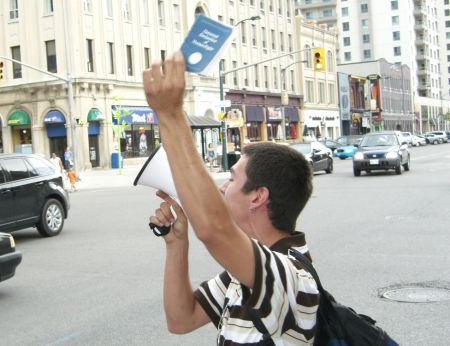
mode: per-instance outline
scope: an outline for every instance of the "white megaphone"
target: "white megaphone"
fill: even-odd
[[[178,200],[176,191],[171,172],[166,153],[162,145],[158,145],[144,164],[134,181],[134,186],[139,185],[148,186],[163,191],[172,197]]]

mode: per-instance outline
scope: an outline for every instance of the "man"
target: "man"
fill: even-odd
[[[242,158],[231,168],[231,178],[218,190],[196,151],[189,126],[183,112],[183,101],[185,82],[185,67],[182,54],[178,52],[164,61],[164,76],[161,63],[153,63],[151,70],[144,71],[144,87],[148,103],[157,112],[159,125],[178,196],[183,209],[165,193],[158,191],[157,195],[165,200],[149,220],[158,226],[171,226],[171,230],[164,238],[167,249],[164,282],[164,305],[169,332],[181,334],[190,332],[212,321],[219,330],[217,345],[264,345],[263,334],[255,325],[260,321],[270,334],[275,344],[291,345],[298,344],[309,345],[313,343],[319,295],[315,281],[298,263],[286,255],[289,248],[294,247],[308,255],[303,233],[294,233],[297,217],[311,195],[312,189],[311,169],[303,156],[288,147],[270,143],[262,143],[247,146],[242,153]],[[190,283],[188,271],[188,218],[198,239],[203,242],[211,255],[226,271],[204,284],[194,292]],[[176,215],[171,212],[171,206]]]
[[[64,168],[68,171],[73,165],[73,154],[69,146],[67,146],[65,151],[64,154]]]
[[[52,153],[51,156],[50,160],[53,164],[55,167],[56,171],[62,174],[63,174],[64,168],[61,159],[55,154],[57,153]]]

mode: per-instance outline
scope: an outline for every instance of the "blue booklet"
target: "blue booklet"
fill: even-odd
[[[198,15],[195,21],[183,43],[180,49],[184,56],[187,71],[200,74],[207,75],[216,70],[219,62],[225,51],[229,46],[234,38],[235,28],[212,19],[203,15]]]

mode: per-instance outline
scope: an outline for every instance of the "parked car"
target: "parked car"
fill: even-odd
[[[337,141],[342,146],[335,150],[335,156],[336,156],[343,160],[347,158],[353,157],[354,154],[357,150],[357,146],[360,142],[362,138],[362,135],[354,135],[350,136],[343,136],[338,138]]]
[[[40,234],[47,237],[57,235],[62,231],[65,219],[67,218],[70,204],[68,195],[63,186],[63,178],[56,170],[54,165],[48,160],[40,156],[32,154],[0,154],[0,230],[9,232],[30,227],[36,227]]]
[[[411,139],[412,141],[412,146],[423,146],[427,144],[426,138],[424,136],[420,135],[412,135]]]
[[[412,136],[413,136],[411,132],[401,132],[402,137],[402,141],[406,141],[409,146],[412,146]]]
[[[435,134],[430,133],[426,133],[424,136],[428,144],[438,144],[442,142],[442,140],[438,138]]]
[[[0,232],[0,282],[11,278],[15,275],[15,271],[17,267],[20,263],[22,259],[22,254],[16,250],[15,246],[15,242],[13,236],[9,234]]]
[[[397,175],[402,173],[402,165],[405,171],[410,171],[410,154],[406,142],[400,143],[400,137],[393,131],[386,131],[384,132],[377,132],[366,134],[362,139],[358,149],[353,158],[353,171],[355,176],[360,176],[362,170],[367,172],[394,169]]]
[[[290,145],[290,146],[304,155],[306,159],[310,162],[313,172],[321,171],[324,170],[327,174],[332,173],[333,169],[333,160],[331,150],[326,147],[318,141],[314,141],[309,143],[295,143]]]
[[[445,131],[431,131],[427,133],[429,133],[433,134],[439,138],[441,144],[442,143],[448,143],[448,139],[447,134]]]

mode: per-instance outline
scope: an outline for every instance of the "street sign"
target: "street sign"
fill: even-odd
[[[381,78],[380,75],[376,74],[371,74],[367,76],[367,79],[370,80],[377,80]]]
[[[215,107],[226,108],[230,107],[231,105],[231,100],[221,100],[214,104]]]

